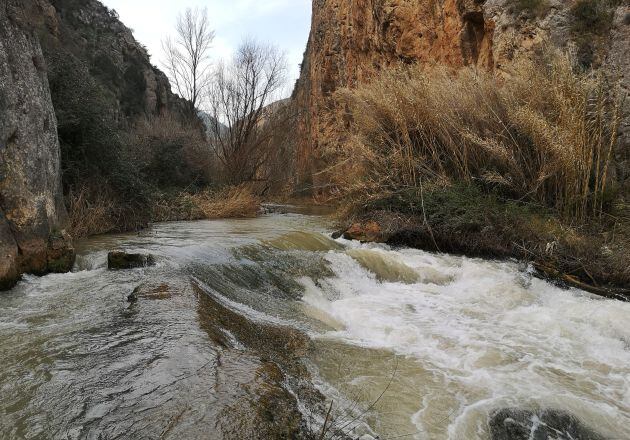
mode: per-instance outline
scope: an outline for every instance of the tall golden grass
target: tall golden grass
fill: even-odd
[[[153,211],[153,221],[193,220],[231,218],[252,218],[257,216],[260,209],[261,201],[248,185],[243,185],[228,187],[216,191],[208,190],[193,194],[184,192],[172,197],[165,197],[155,203]]]
[[[536,57],[517,60],[502,77],[468,68],[455,71],[440,67],[401,67],[386,71],[365,86],[338,91],[338,99],[349,111],[351,118],[351,140],[340,148],[342,159],[337,166],[338,197],[349,203],[364,205],[374,200],[424,185],[448,185],[454,182],[471,182],[501,192],[511,198],[538,203],[556,210],[562,215],[581,220],[601,212],[609,189],[609,169],[615,145],[620,117],[620,102],[617,88],[609,84],[604,76],[591,72],[578,72],[567,55],[548,51]]]
[[[192,196],[194,201],[204,214],[205,218],[211,219],[222,218],[247,218],[256,217],[259,211],[261,202],[248,186],[242,183],[242,185],[231,187],[227,187],[217,192],[206,192]]]
[[[150,217],[152,222],[179,221],[226,218],[252,218],[257,216],[260,210],[261,201],[247,184],[234,187],[228,187],[218,190],[208,190],[197,193],[182,192],[174,195],[158,197],[154,197],[150,211]],[[69,215],[68,232],[76,239],[113,232],[134,230],[147,225],[130,222],[125,216],[125,211],[120,209],[119,203],[107,190],[97,191],[86,186],[77,190],[71,191],[66,198]]]

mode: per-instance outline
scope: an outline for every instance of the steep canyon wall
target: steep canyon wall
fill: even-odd
[[[48,271],[67,270],[72,264],[71,249],[62,264],[56,260],[56,253],[67,246],[61,232],[66,215],[61,188],[59,143],[57,137],[57,124],[49,89],[45,65],[41,48],[24,8],[25,2],[18,0],[1,0],[0,5],[0,288],[10,287],[22,272],[44,273]]]

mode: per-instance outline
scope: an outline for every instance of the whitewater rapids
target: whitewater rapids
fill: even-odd
[[[28,278],[0,297],[0,439],[161,438],[241,439],[246,428],[253,438],[274,426],[265,415],[277,411],[291,424],[301,417],[316,434],[332,401],[330,440],[342,433],[363,439],[489,440],[491,415],[508,407],[528,411],[556,410],[572,415],[607,439],[630,439],[630,304],[596,297],[577,289],[565,290],[534,277],[528,267],[515,262],[490,261],[332,239],[326,219],[305,214],[269,214],[256,219],[167,223],[142,233],[96,237],[81,243],[74,273]],[[115,249],[154,254],[156,267],[114,272],[106,269],[107,251]],[[326,401],[319,406],[309,384],[314,384]],[[135,303],[127,303],[127,296],[138,287],[142,292]],[[259,415],[246,426],[234,422],[250,420],[252,415]]]

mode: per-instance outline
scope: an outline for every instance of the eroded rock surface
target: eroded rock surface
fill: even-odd
[[[40,33],[46,61],[52,69],[61,70],[68,67],[67,58],[74,58],[88,67],[96,83],[107,89],[115,99],[118,108],[109,109],[121,119],[134,118],[143,114],[154,115],[166,110],[177,112],[185,111],[187,102],[171,92],[171,87],[165,74],[152,64],[147,49],[134,38],[132,31],[120,21],[116,12],[106,7],[99,0],[32,0],[37,4],[31,8],[34,24]],[[150,20],[150,12],[146,19]]]
[[[50,95],[45,65],[40,44],[32,28],[29,15],[25,12],[32,3],[28,0],[2,0],[0,4],[0,276],[0,289],[10,288],[17,280],[21,273],[30,272],[40,274],[71,269],[74,259],[74,253],[68,236],[61,232],[66,218],[61,187],[59,143],[57,138],[56,119]]]
[[[242,394],[239,405],[222,411],[217,427],[221,434],[221,438],[276,439],[305,439],[314,438],[304,414],[300,410],[300,403],[323,411],[321,404],[323,397],[311,384],[312,377],[302,360],[312,347],[309,337],[302,332],[291,327],[260,322],[235,312],[228,307],[212,292],[193,282],[193,287],[198,296],[200,324],[213,341],[226,349],[222,357],[224,364],[234,358],[233,350],[238,349],[237,359],[241,372],[244,364],[255,371],[254,377],[241,385]]]
[[[492,415],[489,423],[493,440],[512,440],[551,439],[568,440],[572,439],[589,440],[604,440],[604,438],[582,424],[576,417],[564,412],[553,410],[545,410],[538,413],[512,408],[498,411]]]

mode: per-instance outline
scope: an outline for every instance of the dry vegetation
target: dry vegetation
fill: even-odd
[[[127,164],[133,168],[135,176],[140,179],[143,185],[139,193],[143,198],[143,203],[130,209],[110,181],[102,178],[84,179],[82,186],[71,187],[66,195],[69,214],[69,231],[75,239],[112,232],[135,230],[148,226],[149,222],[225,218],[256,217],[260,207],[260,201],[255,190],[258,185],[251,184],[216,188],[217,163],[212,160],[212,152],[199,127],[184,122],[173,114],[164,114],[158,117],[139,120],[125,137]]]
[[[354,138],[341,152],[347,159],[339,172],[341,197],[353,205],[363,205],[421,185],[447,186],[456,182],[474,183],[508,197],[548,207],[568,218],[582,221],[592,216],[599,216],[613,198],[615,189],[608,176],[619,122],[619,101],[614,89],[603,76],[576,73],[568,57],[557,54],[548,54],[535,61],[525,59],[516,63],[508,75],[498,78],[488,73],[465,69],[455,73],[440,67],[426,70],[403,68],[387,72],[370,84],[357,90],[344,90],[340,95],[353,117]]]
[[[71,190],[66,198],[68,206],[69,218],[68,227],[68,231],[73,238],[80,238],[110,232],[116,229],[117,220],[114,216],[115,208],[115,204],[112,199],[107,195],[100,193],[95,194],[87,189],[87,187],[84,187],[79,190]]]
[[[188,9],[178,17],[175,37],[164,41],[166,68],[173,85],[188,103],[175,105],[157,115],[147,115],[144,106],[144,78],[141,70],[134,71],[137,80],[119,103],[110,90],[112,84],[97,82],[92,74],[90,63],[64,52],[54,57],[50,74],[51,90],[57,111],[62,157],[64,192],[71,220],[70,230],[76,238],[97,234],[141,229],[153,221],[255,216],[259,209],[259,196],[269,197],[285,188],[291,177],[290,128],[294,109],[284,101],[271,104],[282,92],[287,68],[284,55],[274,47],[246,39],[231,61],[215,65],[207,58],[214,36],[206,9]],[[203,123],[198,108],[210,110]],[[119,106],[123,106],[125,118],[118,113]]]
[[[252,218],[257,216],[260,210],[261,201],[252,190],[250,186],[242,185],[234,187],[227,187],[220,190],[207,190],[194,194],[183,192],[173,195],[163,195],[153,208],[153,221],[194,220],[228,218]]]
[[[208,135],[210,145],[221,167],[221,180],[231,185],[238,185],[244,182],[261,181],[271,181],[286,172],[290,154],[283,154],[287,143],[287,138],[292,121],[292,107],[285,101],[276,101],[286,83],[287,65],[285,55],[275,47],[259,43],[253,40],[245,40],[236,51],[231,61],[218,63],[213,81],[209,86],[206,100],[209,114]]]
[[[156,194],[149,212],[151,221],[155,222],[176,221],[187,221],[207,219],[232,218],[252,218],[258,215],[261,205],[261,201],[247,184],[234,187],[228,187],[218,190],[206,189],[195,193],[184,191],[161,194]],[[68,199],[70,217],[68,230],[74,238],[82,238],[94,235],[127,230],[121,229],[120,225],[125,223],[125,219],[119,217],[125,213],[118,206],[111,194],[99,193],[85,188],[77,192],[69,194]]]
[[[129,142],[130,159],[152,185],[162,189],[171,187],[178,188],[193,188],[205,186],[213,182],[214,167],[210,149],[202,134],[202,128],[198,120],[189,121],[182,117],[171,113],[164,113],[156,117],[140,119],[132,129]]]
[[[355,90],[342,90],[338,97],[351,116],[349,141],[334,152],[336,165],[330,170],[336,179],[336,191],[333,195],[346,210],[344,216],[357,219],[380,218],[385,222],[401,222],[394,240],[403,244],[482,256],[516,257],[533,260],[592,284],[623,285],[630,282],[627,210],[611,171],[617,139],[620,103],[616,86],[599,74],[574,69],[569,57],[558,53],[544,53],[537,58],[518,60],[507,74],[500,77],[470,69],[454,71],[439,67],[430,68],[408,67],[386,71],[369,84]]]

